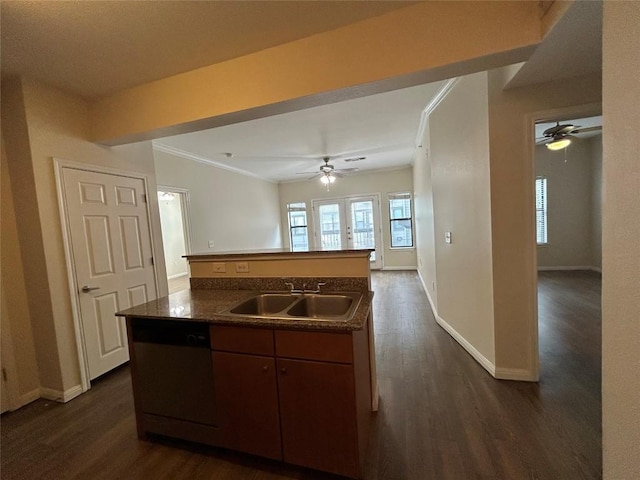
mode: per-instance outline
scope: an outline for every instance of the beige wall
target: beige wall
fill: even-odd
[[[7,372],[7,380],[15,389],[10,408],[17,408],[38,397],[40,383],[25,281],[22,264],[23,258],[19,242],[15,211],[7,161],[3,142],[1,162],[1,229],[2,235],[1,249],[2,320],[3,351],[7,340],[11,344],[7,350],[13,353],[13,358],[7,358],[4,351],[2,359],[15,366],[3,365]]]
[[[494,303],[496,338],[496,370],[503,376],[535,379],[537,375],[537,331],[535,269],[534,199],[533,120],[555,117],[562,111],[574,118],[600,114],[601,80],[599,74],[506,90],[502,90],[508,78],[504,69],[489,71],[489,113],[491,200],[491,221],[493,249]]]
[[[40,386],[48,391],[50,396],[61,395],[79,386],[81,380],[77,352],[54,174],[53,157],[85,164],[90,164],[145,174],[149,182],[150,196],[151,223],[160,280],[159,290],[161,294],[167,291],[161,249],[161,240],[157,207],[153,161],[150,142],[114,148],[99,146],[88,142],[89,132],[88,105],[84,100],[29,80],[2,83],[2,124],[16,209],[18,234],[24,260],[23,266],[40,377]]]
[[[536,176],[545,176],[547,180],[548,210],[547,220],[548,224],[548,245],[537,246],[537,259],[539,267],[576,267],[600,269],[600,253],[595,251],[601,247],[598,239],[600,233],[598,215],[600,208],[596,205],[602,183],[597,183],[597,156],[601,159],[602,153],[595,150],[598,146],[589,139],[576,139],[568,149],[554,152],[541,145],[535,149]]]
[[[630,480],[640,478],[640,233],[640,163],[637,156],[640,151],[640,111],[637,100],[640,96],[638,73],[640,69],[640,37],[637,32],[640,21],[640,2],[604,2],[603,51],[603,71],[604,157],[603,174],[604,183],[603,220],[603,466],[605,480]]]
[[[379,193],[381,202],[380,209],[383,250],[382,251],[384,267],[411,268],[416,268],[416,258],[415,249],[390,249],[390,235],[388,201],[388,194],[399,192],[412,192],[413,188],[412,179],[412,168],[406,168],[368,173],[364,172],[339,179],[331,186],[329,192],[318,180],[286,183],[279,184],[281,215],[281,220],[283,227],[283,244],[288,246],[290,241],[288,234],[287,203],[306,202],[309,225],[309,233],[310,245],[313,245],[314,232],[313,217],[311,210],[312,200]]]
[[[111,144],[154,138],[240,121],[344,99],[428,82],[525,60],[546,30],[536,2],[506,2],[498,1],[464,2],[431,1],[423,2],[327,32],[133,88],[97,100],[92,106],[93,138]]]
[[[602,134],[590,139],[591,149],[591,184],[592,188],[591,207],[591,223],[592,227],[591,240],[591,252],[592,266],[597,269],[602,269],[602,197],[603,185],[602,181],[603,155],[603,145]]]
[[[415,228],[418,272],[436,310],[438,304],[437,300],[436,283],[437,272],[435,252],[434,215],[432,178],[432,163],[429,155],[430,135],[430,123],[428,118],[422,138],[422,146],[416,150],[413,172],[415,217],[416,223]]]
[[[466,342],[486,360],[480,360],[490,368],[494,361],[494,341],[491,249],[488,120],[487,73],[478,73],[461,78],[455,86],[430,115],[429,122],[431,181],[433,200],[434,239],[436,272],[437,314],[454,332],[456,339]],[[452,244],[445,243],[445,232],[452,232]],[[429,209],[428,203],[420,206],[425,210]]]
[[[256,249],[277,248],[281,246],[280,215],[277,184],[242,175],[160,151],[154,150],[156,174],[158,183],[166,186],[179,187],[190,191],[191,250],[195,253]],[[214,240],[214,249],[209,249],[208,240]]]

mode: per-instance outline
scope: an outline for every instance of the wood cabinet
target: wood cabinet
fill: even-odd
[[[364,330],[355,332],[333,332],[278,330],[244,327],[211,326],[211,342],[215,386],[223,447],[276,459],[283,459],[285,462],[360,479],[370,417],[371,393],[367,326]]]
[[[368,358],[357,358],[353,355],[361,350],[353,347],[364,338],[356,332],[275,331],[275,337],[283,453],[286,462],[355,478],[360,477],[363,448],[359,443],[359,428],[366,431],[368,422],[359,422],[358,408],[364,408],[368,414],[370,404],[359,403],[356,393],[357,386],[369,390],[369,383],[356,383],[356,364],[368,363]],[[365,399],[370,398],[367,392],[360,392]],[[366,434],[361,437],[366,441]]]
[[[269,329],[257,329],[221,326],[211,326],[210,331],[216,400],[219,410],[218,415],[223,445],[228,448],[270,458],[281,460],[282,456],[276,372],[276,363],[273,357],[274,350],[273,331]]]
[[[261,356],[213,351],[213,356],[215,391],[218,408],[219,427],[222,431],[222,437],[225,447],[244,452],[275,459],[282,459],[278,405],[278,396],[275,363],[273,358]]]
[[[285,462],[352,477],[359,477],[359,463],[357,425],[353,367],[349,365],[309,361],[282,359],[278,358],[277,362],[283,453]]]

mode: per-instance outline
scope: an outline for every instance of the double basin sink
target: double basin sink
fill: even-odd
[[[358,292],[345,292],[321,294],[309,293],[301,294],[279,293],[260,293],[235,304],[227,310],[226,314],[252,317],[269,318],[299,319],[325,321],[347,321],[352,318],[360,302],[362,294]]]

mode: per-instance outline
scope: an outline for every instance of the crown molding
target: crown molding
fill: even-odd
[[[206,157],[164,144],[153,139],[152,143],[153,149],[159,151],[204,164],[232,172],[238,174],[254,178],[271,183],[279,183],[272,179],[221,163],[217,162]]]

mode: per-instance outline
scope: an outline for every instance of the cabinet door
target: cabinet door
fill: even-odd
[[[297,360],[278,359],[277,361],[283,451],[284,461],[291,463],[356,478],[360,476],[353,367],[349,365]]]
[[[213,357],[215,389],[220,421],[219,425],[223,432],[224,446],[231,449],[280,460],[282,459],[279,422],[277,384],[275,370],[275,359],[268,357],[213,351]]]

